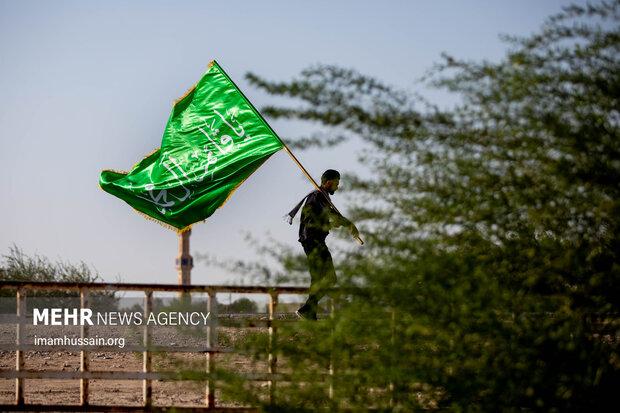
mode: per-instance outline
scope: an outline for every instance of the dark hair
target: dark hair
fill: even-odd
[[[321,179],[321,183],[323,183],[330,180],[336,179],[340,179],[340,173],[337,171],[332,169],[328,169],[322,174]]]

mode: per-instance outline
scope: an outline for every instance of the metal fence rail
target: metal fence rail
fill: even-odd
[[[277,357],[275,353],[277,334],[277,327],[274,323],[279,294],[307,294],[307,288],[288,286],[276,287],[254,286],[206,285],[183,286],[172,284],[104,283],[30,282],[9,281],[0,283],[0,290],[15,290],[16,298],[16,344],[10,350],[16,353],[16,369],[9,371],[0,371],[0,378],[15,379],[15,403],[8,405],[0,405],[0,411],[141,411],[146,408],[152,411],[167,411],[174,406],[153,406],[152,397],[152,381],[164,378],[170,380],[188,380],[188,378],[176,378],[165,373],[152,371],[152,353],[169,351],[206,354],[206,372],[191,380],[206,380],[204,407],[186,408],[174,407],[175,411],[255,411],[251,408],[217,407],[215,397],[216,384],[213,374],[215,370],[215,353],[231,352],[218,347],[215,341],[217,325],[217,293],[269,294],[267,327],[269,336],[268,357],[268,372],[242,375],[246,380],[267,381],[269,389],[269,397],[271,402],[275,401],[276,383],[287,379],[287,375],[277,374]],[[81,308],[88,308],[89,292],[94,291],[116,292],[121,291],[140,291],[144,293],[144,315],[147,319],[153,309],[153,292],[194,293],[208,293],[207,311],[212,314],[207,325],[206,345],[202,347],[187,347],[170,349],[166,346],[151,346],[151,327],[147,324],[143,326],[143,346],[129,346],[125,348],[92,346],[37,346],[26,344],[24,337],[26,321],[26,300],[28,292],[63,291],[79,292]],[[24,398],[25,379],[76,379],[80,381],[80,405],[54,405],[26,404]],[[89,383],[91,379],[116,380],[142,380],[143,384],[142,406],[90,405],[89,400]],[[80,351],[80,370],[75,372],[53,371],[30,371],[24,369],[24,352],[34,350],[53,349]],[[89,371],[89,353],[93,351],[121,352],[125,351],[142,352],[142,372]],[[81,325],[80,338],[88,337],[88,325]]]

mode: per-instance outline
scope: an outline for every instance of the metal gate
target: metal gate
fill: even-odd
[[[266,323],[269,335],[268,358],[268,367],[267,371],[245,375],[246,380],[264,381],[268,383],[270,403],[274,401],[277,380],[285,380],[283,375],[277,373],[277,358],[274,352],[277,336],[277,327],[274,322],[277,308],[279,294],[306,294],[308,289],[301,287],[279,287],[204,285],[182,286],[170,284],[98,283],[87,283],[45,282],[41,283],[8,281],[0,284],[0,290],[14,290],[16,299],[16,343],[10,350],[15,351],[16,359],[15,370],[0,371],[0,378],[15,379],[15,403],[0,405],[0,411],[170,411],[230,411],[243,412],[256,410],[250,407],[218,407],[215,398],[216,382],[213,375],[215,364],[214,354],[231,350],[219,348],[214,339],[218,323],[216,294],[221,293],[266,294],[269,298]],[[80,371],[29,371],[24,368],[24,352],[49,349],[55,350],[53,346],[37,346],[25,343],[24,330],[26,323],[26,301],[29,293],[42,291],[67,291],[79,294],[80,308],[88,308],[89,292],[96,291],[116,292],[121,291],[138,291],[144,293],[144,314],[147,318],[153,309],[153,292],[175,292],[180,294],[203,293],[208,294],[207,310],[212,314],[206,328],[206,342],[204,347],[174,348],[173,352],[205,353],[206,362],[204,407],[153,406],[152,381],[160,379],[174,380],[174,376],[152,371],[152,353],[171,351],[167,346],[151,346],[151,326],[147,325],[143,326],[143,338],[141,346],[128,346],[123,348],[107,347],[103,350],[96,346],[62,346],[62,350],[72,350],[80,353]],[[24,399],[25,379],[74,379],[80,381],[80,403],[75,405],[26,404]],[[92,405],[89,401],[89,381],[94,379],[111,380],[142,380],[142,405]],[[142,352],[142,371],[89,371],[89,353],[97,350],[109,352]],[[80,338],[88,337],[88,325],[81,325],[80,330]]]

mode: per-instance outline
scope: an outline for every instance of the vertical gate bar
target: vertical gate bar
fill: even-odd
[[[270,292],[269,309],[269,316],[268,325],[269,331],[268,364],[270,376],[276,374],[277,370],[277,356],[275,352],[277,350],[276,346],[277,334],[277,328],[274,324],[275,314],[277,310],[278,300],[278,294],[275,290]],[[271,376],[268,383],[269,389],[269,396],[270,404],[274,404],[275,402],[276,381]]]
[[[395,402],[395,388],[393,380],[394,374],[393,370],[395,367],[394,358],[395,350],[396,352],[395,345],[395,311],[393,308],[391,311],[391,338],[390,343],[391,341],[390,362],[390,367],[391,371],[390,373],[389,392],[390,394],[389,407],[393,407]]]
[[[215,371],[215,363],[214,354],[212,351],[216,342],[216,335],[217,307],[216,294],[214,290],[209,289],[208,294],[208,306],[207,310],[209,314],[209,321],[207,327],[207,343],[208,351],[206,355],[206,371],[209,375]],[[215,382],[213,379],[209,378],[206,383],[205,398],[207,408],[215,408]]]
[[[89,404],[89,380],[81,377],[80,382],[80,403],[83,407]],[[80,356],[80,373],[89,372],[89,352],[81,349]],[[89,293],[87,288],[80,288],[80,306],[82,310],[88,307],[88,295]],[[89,335],[88,323],[81,323],[80,334],[82,341]]]
[[[148,322],[144,325],[143,336],[143,343],[144,347],[143,356],[143,373],[150,373],[151,369],[151,355],[150,348],[151,342],[150,327]],[[150,407],[152,403],[152,384],[150,379],[143,379],[143,405],[146,407]],[[147,321],[152,311],[152,291],[148,290],[145,290],[145,306],[144,311],[145,319]]]
[[[26,291],[20,287],[16,293],[16,312],[18,320],[16,326],[16,343],[17,347],[16,354],[16,371],[19,372],[24,369],[24,354],[20,347],[24,342],[25,315],[26,313]],[[24,379],[17,377],[15,383],[15,405],[24,405]]]
[[[333,326],[332,329],[332,336],[330,339],[333,341],[330,345],[330,350],[329,373],[329,381],[328,396],[330,400],[333,400],[334,394],[334,358],[333,345],[334,347],[333,339],[334,341],[333,334]],[[330,302],[330,321],[333,322],[334,312],[335,311],[334,298],[330,296],[329,304]]]

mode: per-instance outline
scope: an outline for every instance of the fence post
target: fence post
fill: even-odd
[[[144,351],[143,352],[143,373],[150,373],[151,369],[151,353],[149,350],[151,344],[150,327],[148,321],[148,319],[152,311],[152,291],[148,290],[145,290],[145,301],[144,314],[146,322],[144,327],[143,338]],[[143,403],[144,407],[150,407],[152,403],[152,384],[150,379],[146,378],[143,381]]]
[[[89,403],[89,380],[81,377],[80,384],[80,404],[86,407]],[[80,356],[80,371],[82,374],[89,371],[89,352],[81,349]],[[80,288],[80,307],[83,309],[88,307],[88,288]],[[82,340],[87,337],[89,333],[89,329],[87,323],[81,324],[80,333]]]
[[[390,375],[389,390],[390,396],[389,403],[389,407],[393,408],[396,402],[396,390],[393,378],[394,378],[394,372],[395,366],[394,355],[396,350],[395,345],[395,327],[396,319],[395,310],[391,308],[391,320],[390,324],[391,334],[390,343],[391,347],[390,356]]]
[[[24,342],[25,316],[26,312],[26,290],[18,287],[16,294],[16,312],[18,320],[16,326],[16,343],[17,347],[16,354],[16,370],[18,373],[24,370],[24,352],[19,348]],[[24,405],[24,378],[17,377],[15,383],[15,405]]]
[[[275,314],[277,310],[278,300],[278,293],[275,291],[270,291],[268,328],[269,330],[268,364],[270,379],[268,383],[269,387],[269,396],[270,404],[275,404],[276,379],[275,381],[272,376],[276,374],[277,370],[277,356],[276,352],[277,328],[274,324]]]
[[[334,397],[334,338],[333,333],[334,335],[333,323],[335,307],[334,298],[330,296],[329,304],[330,302],[330,322],[332,322],[332,332],[330,348],[329,376],[329,381],[328,396],[331,401]]]
[[[214,345],[217,341],[216,336],[217,306],[217,302],[216,293],[213,289],[209,289],[208,292],[209,299],[208,300],[208,305],[209,321],[207,327],[207,346],[208,350],[206,356],[206,371],[209,376],[215,371],[215,362],[213,349]],[[206,404],[207,408],[215,408],[215,381],[210,377],[209,377],[206,384]]]

